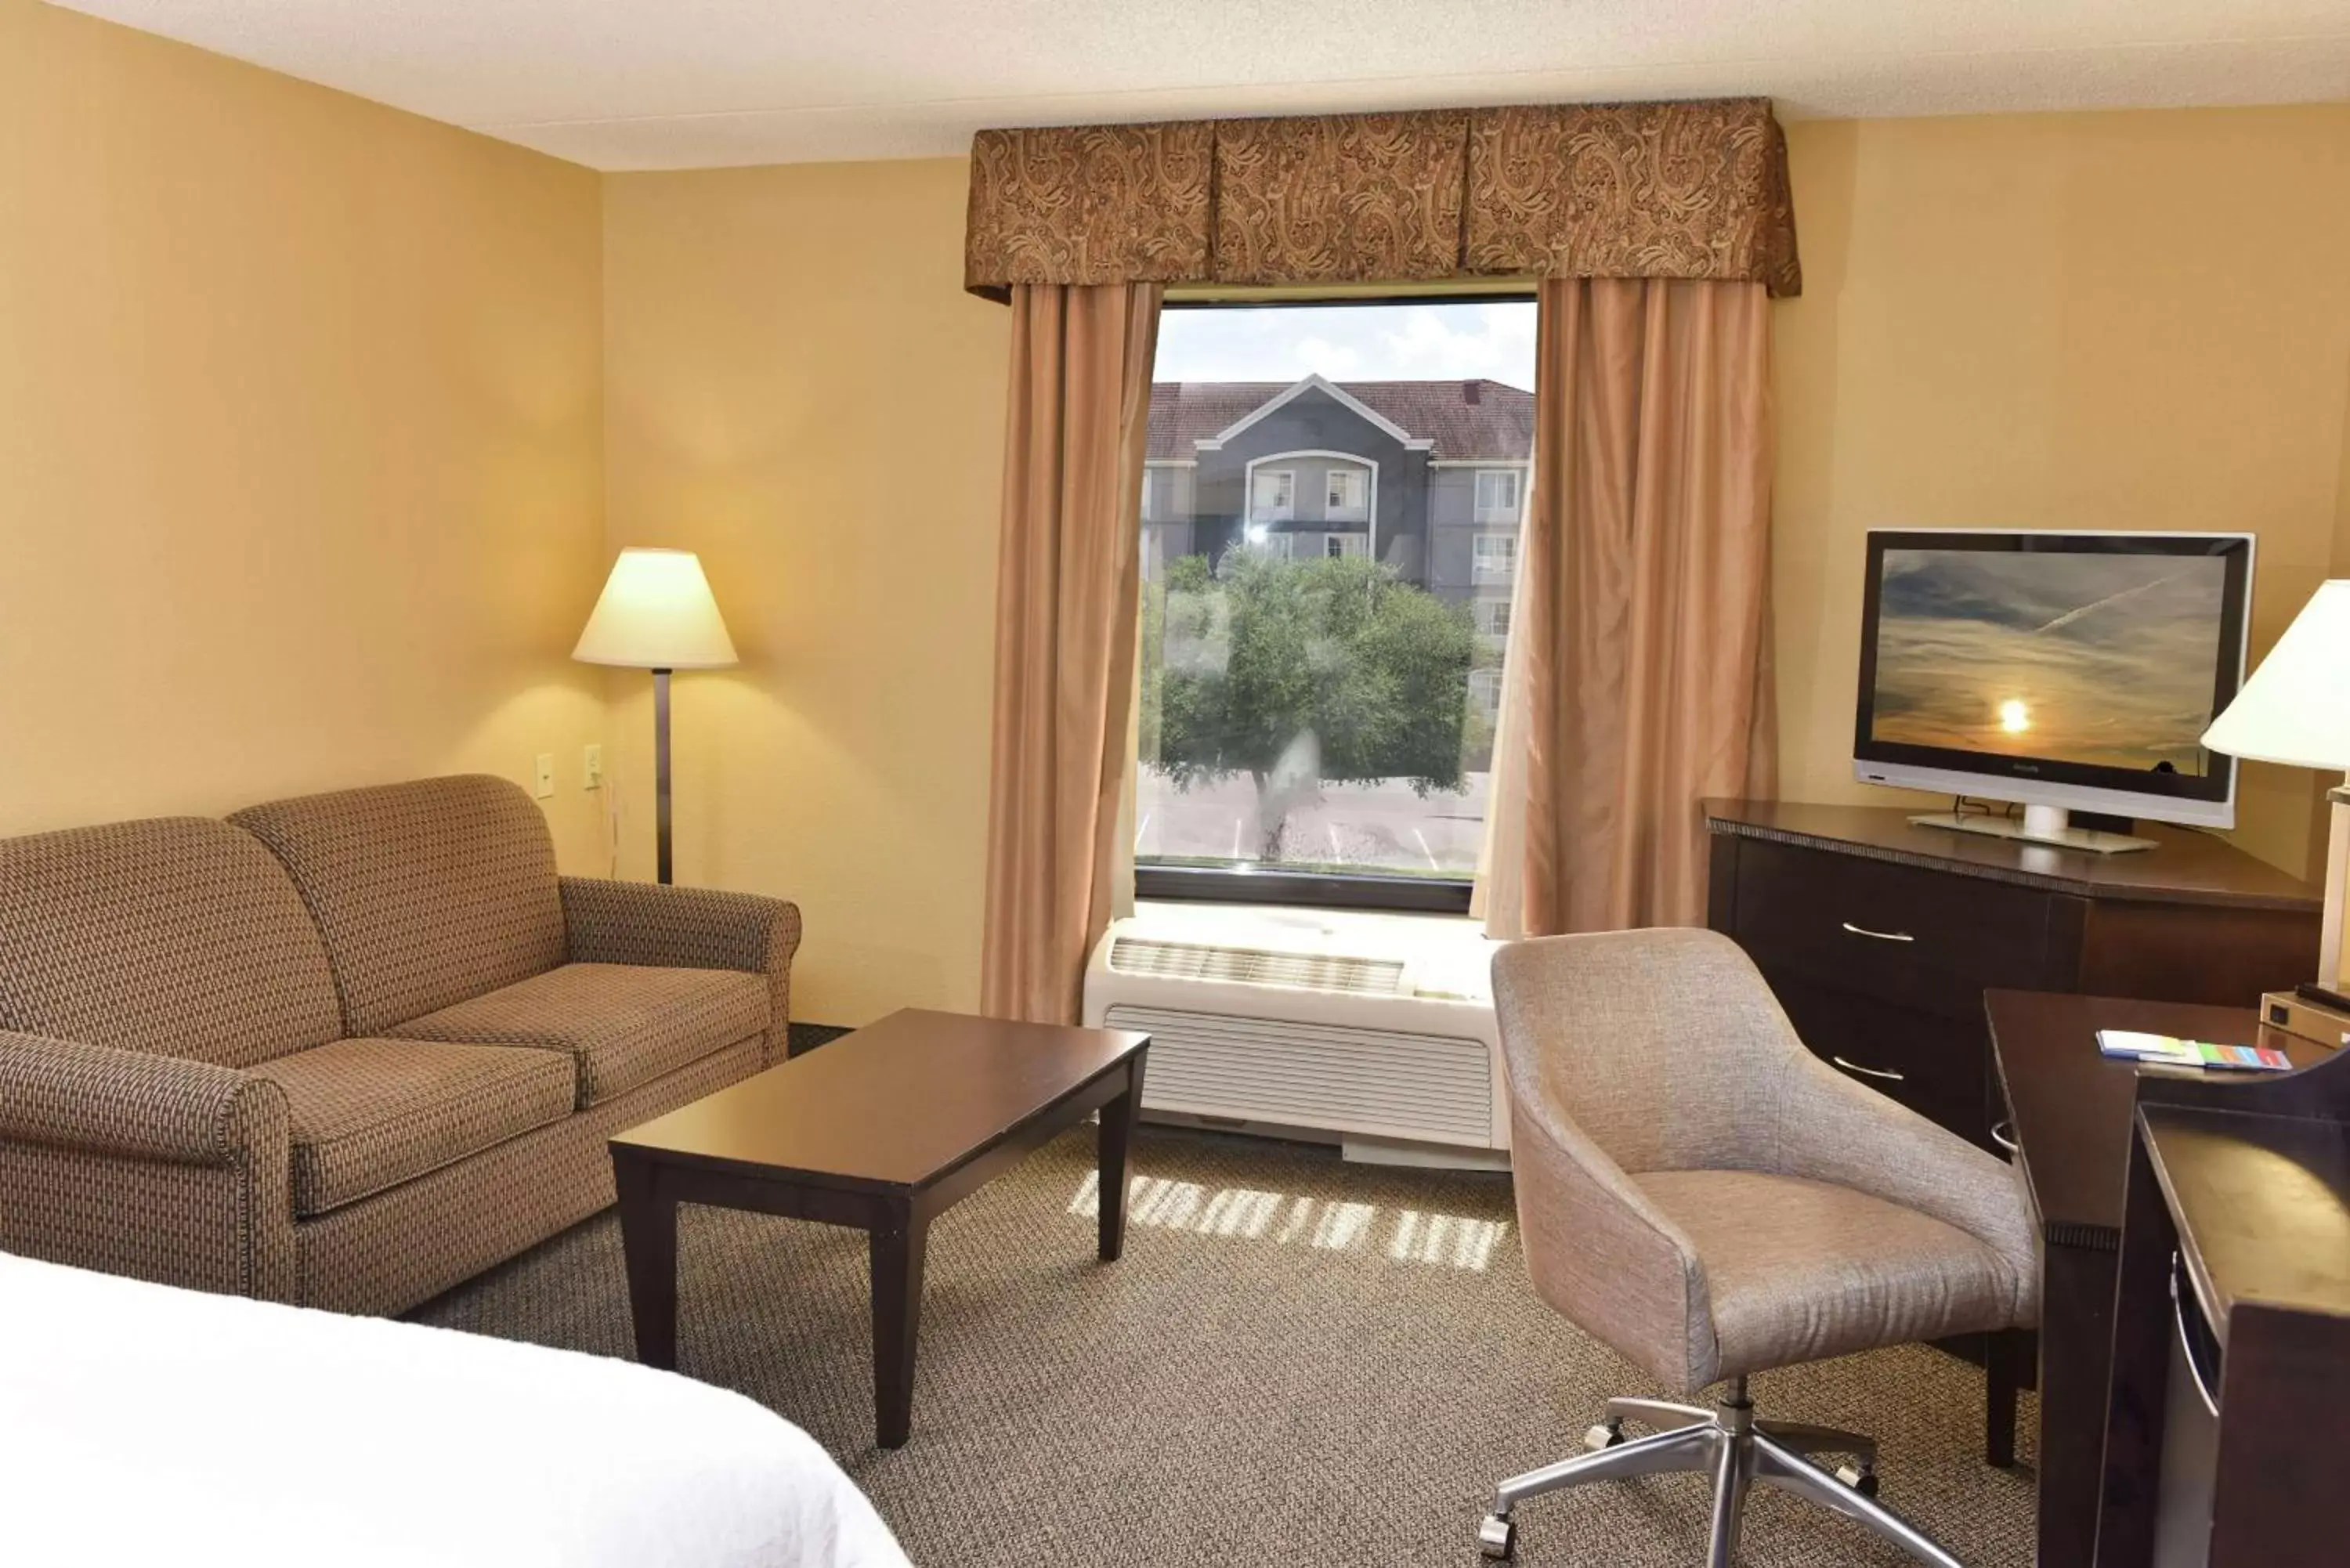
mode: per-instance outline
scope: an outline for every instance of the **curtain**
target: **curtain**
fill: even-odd
[[[1130,765],[1139,600],[1139,504],[1160,286],[1148,282],[1088,285],[1020,284],[1012,287],[1012,343],[997,594],[994,705],[982,1005],[988,1016],[1042,1023],[1076,1023],[1085,959],[1111,918],[1123,779]]]
[[[1523,534],[1516,641],[1524,640],[1523,836],[1519,928],[1528,935],[1703,922],[1706,868],[1702,798],[1774,794],[1775,761],[1768,640],[1772,452],[1768,296],[1762,282],[1554,277],[1540,284],[1534,478]]]

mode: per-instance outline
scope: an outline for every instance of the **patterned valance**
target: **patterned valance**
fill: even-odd
[[[973,143],[965,283],[972,292],[1004,300],[1013,284],[1142,282],[1265,285],[1413,282],[1478,275],[1583,275],[1760,280],[1774,296],[1800,294],[1801,281],[1783,137],[1766,99],[1567,106],[980,131]]]

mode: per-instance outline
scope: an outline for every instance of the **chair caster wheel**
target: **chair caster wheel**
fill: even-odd
[[[1495,1561],[1507,1561],[1513,1558],[1514,1551],[1514,1521],[1508,1517],[1501,1514],[1488,1514],[1478,1529],[1478,1542],[1482,1557]]]
[[[1836,1479],[1864,1497],[1874,1499],[1878,1495],[1878,1479],[1873,1468],[1861,1468],[1848,1464],[1838,1468],[1835,1473]]]
[[[1585,1436],[1586,1450],[1596,1451],[1620,1445],[1626,1440],[1620,1420],[1612,1419],[1588,1428]]]

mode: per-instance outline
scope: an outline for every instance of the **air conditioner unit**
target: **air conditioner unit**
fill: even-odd
[[[1151,1033],[1143,1103],[1146,1116],[1341,1141],[1349,1158],[1505,1167],[1509,1118],[1488,971],[1495,944],[1461,919],[1155,904],[1113,923],[1092,954],[1083,991],[1086,1023]]]

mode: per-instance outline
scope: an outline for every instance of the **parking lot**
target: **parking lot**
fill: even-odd
[[[1482,843],[1489,777],[1471,773],[1462,793],[1436,791],[1422,798],[1405,779],[1368,784],[1325,784],[1299,793],[1284,819],[1279,864],[1318,867],[1335,866],[1401,874],[1469,877],[1474,874]],[[1137,858],[1263,862],[1259,792],[1245,775],[1182,790],[1163,775],[1145,768],[1139,782]]]

